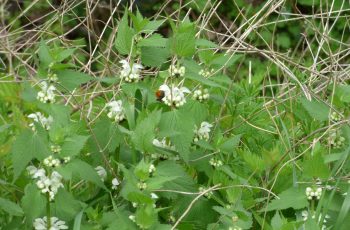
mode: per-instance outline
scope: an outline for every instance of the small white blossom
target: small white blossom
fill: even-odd
[[[140,190],[145,190],[147,188],[147,184],[144,182],[139,182],[137,185]]]
[[[158,139],[152,139],[154,140],[152,142],[154,146],[167,149],[174,150],[175,150],[175,147],[171,145],[170,140],[168,143],[166,139],[167,138],[163,138],[160,142]]]
[[[50,201],[53,200],[60,187],[64,187],[62,183],[61,184],[62,177],[58,172],[54,171],[52,172],[51,176],[47,176],[45,170],[43,169],[37,169],[37,168],[33,166],[29,166],[28,165],[27,170],[32,177],[32,178],[37,180],[36,184],[39,189],[40,189],[42,193],[49,193],[50,199]]]
[[[53,153],[60,153],[61,151],[61,147],[58,145],[51,145],[50,148]]]
[[[189,95],[190,91],[186,87],[182,87],[180,88],[172,86],[171,89],[169,86],[165,85],[161,85],[159,89],[160,90],[164,92],[164,97],[161,99],[166,105],[171,106],[179,107],[184,105],[186,102],[185,93],[188,93]]]
[[[42,90],[38,92],[37,97],[38,100],[44,103],[54,103],[55,101],[55,95],[54,91],[56,91],[56,87],[53,85],[47,85],[49,84],[45,81],[43,81],[39,83],[39,85],[41,89]]]
[[[65,221],[60,220],[56,217],[51,217],[50,220],[50,226],[51,226],[49,230],[53,230],[68,229],[68,226],[65,225]],[[33,223],[33,226],[35,230],[47,230],[48,228],[47,217],[42,217],[44,218],[36,218]]]
[[[45,158],[43,162],[45,166],[52,167],[56,167],[60,166],[60,160],[58,159],[52,158],[54,157],[50,155],[49,157]]]
[[[71,159],[72,158],[68,156],[63,158],[64,162],[64,163],[68,163]]]
[[[28,118],[33,119],[33,121],[41,124],[44,129],[49,130],[53,121],[53,118],[51,116],[47,117],[45,117],[41,112],[37,112],[28,115]],[[32,127],[33,130],[35,130],[34,122],[28,125],[31,127]]]
[[[140,79],[140,72],[143,67],[141,64],[134,63],[130,65],[130,64],[127,60],[123,60],[119,62],[122,64],[122,68],[123,68],[120,73],[122,79],[123,79],[127,82],[138,82]]]
[[[57,82],[58,81],[57,74],[49,74],[48,76],[48,80],[51,82]]]
[[[210,164],[211,165],[215,167],[219,167],[223,165],[223,162],[220,160],[215,158],[211,158],[209,162]]]
[[[335,130],[333,129],[329,131],[328,141],[332,148],[336,148],[334,149],[340,148],[344,145],[345,141],[345,139],[342,135],[341,131],[339,130]]]
[[[185,74],[185,67],[183,66],[170,65],[168,70],[170,75],[170,76],[174,77],[172,76],[179,77],[177,76],[183,77]]]
[[[193,94],[193,99],[197,100],[201,102],[203,102],[205,100],[209,99],[209,96],[208,89],[203,89],[205,90],[197,89],[199,90],[195,90]]]
[[[334,111],[330,114],[330,118],[333,122],[337,122],[341,121],[342,117],[342,115]]]
[[[309,200],[313,199],[314,197],[318,200],[319,200],[322,194],[322,189],[321,187],[315,188],[307,187],[305,191],[306,195]]]
[[[118,179],[117,178],[113,178],[112,181],[112,189],[114,190],[118,189],[117,188],[120,183]]]
[[[301,213],[301,214],[303,221],[307,221],[307,220],[309,217],[309,212],[305,210],[304,209]],[[324,216],[322,228],[320,229],[324,230],[328,228],[327,227],[325,224],[327,223],[327,219],[328,219],[331,217],[327,214]],[[322,214],[321,213],[318,217],[318,223],[320,223],[322,218]],[[314,213],[311,217],[312,219],[316,219],[316,217]]]
[[[100,177],[103,182],[106,178],[107,176],[107,173],[105,169],[101,166],[98,166],[94,169],[98,172],[97,173]]]
[[[201,75],[206,78],[213,74],[214,73],[214,69],[206,70],[208,69],[201,69],[198,74]]]
[[[195,127],[195,130],[194,130],[196,137],[195,135],[194,141],[196,142],[203,139],[205,140],[209,140],[209,136],[211,129],[214,126],[209,123],[204,121],[203,123],[202,121],[200,128]]]
[[[160,198],[154,193],[151,193],[151,198],[156,200],[156,199]]]
[[[136,219],[135,215],[131,215],[130,214],[129,219],[134,222],[136,221]]]
[[[155,172],[156,170],[155,166],[152,164],[149,166],[149,173],[151,174]]]
[[[124,113],[124,109],[122,105],[122,101],[120,100],[116,101],[112,101],[108,103],[107,102],[107,107],[110,107],[107,115],[109,118],[115,120],[113,121],[119,122],[123,120],[125,116]]]

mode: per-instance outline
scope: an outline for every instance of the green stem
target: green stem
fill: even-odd
[[[51,216],[50,201],[50,197],[49,193],[46,193],[47,202],[46,206],[47,220],[47,229],[49,230],[51,227]]]

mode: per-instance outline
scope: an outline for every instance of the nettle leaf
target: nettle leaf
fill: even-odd
[[[194,124],[195,126],[194,118],[192,114],[188,113],[188,111],[179,109],[180,110],[175,110],[167,112],[163,114],[159,126],[161,131],[172,131],[179,134],[174,136],[170,137],[171,140],[174,144],[181,157],[187,162],[189,158],[189,148],[192,142],[194,134]]]
[[[47,139],[40,135],[39,132],[34,132],[30,130],[26,129],[18,136],[13,144],[12,151],[12,157],[14,173],[14,182],[18,178],[21,173],[30,161],[35,158],[41,160],[48,156],[49,152]]]
[[[71,156],[69,157],[73,156],[78,155],[83,148],[85,144],[89,137],[90,136],[83,136],[75,134],[74,135],[67,137],[65,140],[61,150],[60,155],[64,157]]]
[[[149,152],[153,151],[154,148],[152,142],[155,137],[155,129],[159,122],[161,117],[161,111],[154,111],[151,113],[145,118],[138,123],[136,127],[132,136],[132,140],[136,148],[137,149],[144,152]]]
[[[170,52],[168,48],[169,47],[158,47],[144,46],[146,47],[141,47],[141,60],[143,65],[151,67],[160,67],[170,56]]]
[[[304,165],[303,163],[304,169],[304,176],[306,176],[312,178],[320,178],[325,179],[329,177],[330,173],[330,171],[326,164],[325,165],[324,159],[321,153],[316,153],[310,158],[304,161]]]
[[[119,53],[123,55],[127,55],[132,52],[131,51],[133,43],[133,39],[134,33],[133,29],[128,26],[128,14],[126,13],[124,13],[124,15],[119,23],[117,34],[115,42],[115,46]]]
[[[152,205],[148,204],[150,205],[143,205],[137,209],[135,216],[136,223],[142,228],[146,229],[150,227],[157,222],[157,213],[155,209]]]
[[[266,208],[261,208],[260,212],[276,210],[281,210],[289,208],[292,208],[297,210],[308,206],[308,203],[307,198],[305,194],[305,190],[302,188],[296,188],[292,187],[278,195],[280,199],[275,199],[270,202],[267,206]]]
[[[26,221],[28,225],[32,225],[34,219],[40,217],[45,214],[46,202],[46,198],[41,192],[35,184],[28,184],[25,189],[24,191],[24,195],[22,198],[21,203],[24,213],[26,217]]]
[[[195,100],[190,100],[183,106],[183,110],[187,110],[189,114],[192,114],[196,124],[199,124],[207,118],[208,114],[209,113],[207,108],[206,105]]]
[[[154,34],[149,37],[142,39],[138,44],[138,46],[143,47],[166,47],[169,39],[162,37],[162,35],[155,33],[157,34]]]
[[[105,211],[103,214],[104,216],[102,220],[104,223],[108,217],[109,220],[110,219],[107,230],[134,230],[138,229],[134,223],[129,218],[129,214],[125,210],[119,209],[114,209],[114,212],[110,214],[112,215],[107,216]]]
[[[92,77],[87,74],[80,72],[79,72],[72,70],[60,70],[62,71],[57,71],[57,76],[59,80],[60,85],[62,86],[63,90],[68,91],[66,90],[71,91],[82,84],[87,82],[93,79]]]
[[[1,209],[11,215],[16,216],[23,216],[24,213],[23,212],[22,208],[17,204],[11,201],[0,197],[0,209]]]
[[[72,175],[76,175],[80,179],[82,179],[93,183],[102,188],[107,189],[98,175],[95,169],[89,164],[83,161],[76,159],[69,162],[69,163],[56,170],[67,180],[70,180],[72,177]]]
[[[195,25],[192,23],[188,22],[184,22],[174,31],[174,35],[173,36],[170,40],[170,45],[172,53],[179,56],[184,57],[192,56],[195,52],[195,41],[196,43],[195,35],[196,31],[195,30]]]
[[[45,42],[45,41],[42,40],[40,43],[38,53],[40,62],[43,66],[44,68],[48,68],[49,66],[54,60],[50,53],[50,51],[48,47]]]
[[[310,101],[306,99],[301,99],[300,101],[302,105],[311,117],[319,121],[327,121],[329,118],[329,107],[323,103],[315,100]]]
[[[69,221],[75,218],[75,217],[79,212],[82,208],[81,203],[73,197],[74,196],[67,191],[61,188],[55,197],[55,201],[53,205],[51,206],[54,213],[61,218],[67,221]]]
[[[224,140],[219,146],[219,149],[224,152],[231,153],[235,150],[233,149],[238,146],[240,141],[241,135],[238,135],[234,136]]]
[[[147,23],[143,29],[143,31],[151,32],[156,30],[167,20],[152,20],[154,21],[149,21],[148,24]]]
[[[145,162],[143,159],[142,159],[135,168],[134,171],[135,176],[139,179],[139,180],[144,181],[149,178],[149,170],[150,164]]]
[[[213,42],[206,39],[197,39],[195,43],[196,43],[196,46],[208,48],[218,48],[219,46]]]

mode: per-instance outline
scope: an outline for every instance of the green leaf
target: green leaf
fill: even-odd
[[[279,199],[276,198],[269,203],[266,208],[261,208],[260,212],[276,210],[281,210],[289,208],[297,209],[301,209],[308,206],[308,203],[307,198],[305,194],[305,190],[301,188],[295,188],[293,187],[279,194]]]
[[[149,37],[142,39],[138,44],[138,46],[143,47],[166,47],[167,45],[168,39],[164,38],[159,34],[154,34]]]
[[[170,40],[170,45],[172,53],[181,57],[185,57],[192,56],[195,52],[195,41],[196,43],[195,34],[195,27],[193,23],[185,22],[178,27],[174,33],[173,37]]]
[[[11,201],[0,197],[0,209],[1,209],[11,215],[16,216],[22,216],[24,214],[22,208],[17,204]]]
[[[196,42],[196,46],[210,48],[218,48],[219,46],[213,42],[206,39],[197,39]]]
[[[161,116],[161,111],[154,111],[151,113],[145,118],[138,123],[132,136],[132,140],[134,144],[136,149],[143,152],[149,152],[153,151],[153,144],[152,142],[155,137],[155,129],[160,120]]]
[[[62,85],[64,91],[65,90],[71,91],[73,90],[82,84],[87,82],[93,79],[92,77],[84,73],[79,72],[72,70],[63,70],[61,71],[57,71],[57,76],[59,80],[60,85]]]
[[[170,52],[168,48],[166,47],[141,47],[141,60],[143,65],[151,67],[160,67],[170,56]]]
[[[318,177],[324,179],[328,178],[328,177],[330,174],[329,168],[327,166],[324,162],[324,159],[321,153],[315,153],[312,157],[306,160],[305,161],[303,165],[304,171],[304,175],[310,178],[316,178]]]
[[[22,198],[21,203],[24,213],[26,217],[26,222],[31,225],[32,225],[34,219],[42,216],[45,212],[46,203],[46,199],[45,197],[37,187],[35,184],[28,184],[25,189],[24,191],[24,195]]]
[[[329,107],[323,103],[315,100],[309,101],[306,99],[302,99],[300,100],[302,105],[312,118],[319,121],[327,121],[329,118]]]
[[[349,216],[350,206],[350,186],[348,186],[347,195],[346,195],[344,200],[340,211],[338,215],[334,229],[341,229],[341,227],[344,223],[344,220]]]
[[[111,222],[112,223],[109,223],[107,230],[134,230],[138,229],[134,223],[130,220],[128,216],[131,215],[122,209],[116,209],[115,207],[114,212],[112,218],[113,218]]]
[[[128,26],[128,14],[126,13],[124,13],[124,15],[120,22],[119,22],[117,34],[115,42],[115,46],[119,53],[123,55],[127,55],[131,52],[133,41],[134,32],[133,29]]]
[[[281,228],[284,223],[283,219],[280,217],[282,216],[280,216],[278,211],[277,210],[271,221],[271,225],[273,228],[274,229],[281,229]]]
[[[63,189],[60,189],[58,193],[56,195],[54,204],[51,205],[53,211],[55,211],[56,215],[67,221],[69,221],[75,218],[77,214],[81,211],[82,207],[79,201],[74,198],[72,194],[71,194],[67,191]]]
[[[50,53],[49,49],[45,43],[45,41],[41,40],[39,47],[38,54],[39,55],[39,59],[44,68],[48,68],[50,64],[54,61]]]
[[[57,169],[60,173],[65,179],[70,180],[72,176],[72,174],[78,176],[80,180],[81,179],[91,182],[102,188],[107,189],[98,175],[95,169],[89,164],[83,161],[76,159],[71,161],[68,164]]]
[[[85,144],[89,137],[90,136],[83,136],[75,134],[74,135],[67,137],[65,140],[61,150],[60,155],[64,157],[78,155],[83,148]]]
[[[157,220],[157,213],[155,209],[154,209],[152,205],[143,205],[137,209],[135,216],[137,218],[135,218],[137,225],[138,225],[142,228],[146,229],[152,226]]]
[[[14,173],[14,181],[16,181],[18,177],[30,161],[34,158],[41,160],[48,156],[49,151],[47,147],[48,143],[43,137],[39,135],[39,132],[34,132],[30,130],[26,129],[18,136],[13,144],[12,151],[12,158]]]
[[[169,137],[174,144],[181,157],[187,162],[189,158],[189,148],[192,142],[194,134],[194,117],[185,110],[173,110],[163,114],[159,126],[161,131],[165,132],[166,131],[171,131],[179,134]]]
[[[156,30],[167,20],[155,20],[151,21],[147,24],[146,25],[143,29],[143,31],[146,31],[151,32]]]

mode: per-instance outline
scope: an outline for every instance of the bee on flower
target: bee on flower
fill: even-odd
[[[115,122],[119,122],[123,120],[125,116],[124,111],[124,109],[122,105],[122,101],[120,100],[116,101],[112,101],[108,103],[107,102],[107,107],[109,107],[109,111],[107,115],[111,120],[112,118]]]
[[[165,85],[165,84],[160,86],[159,91],[163,92],[162,93],[162,96],[159,100],[163,101],[166,105],[171,106],[179,107],[183,106],[186,102],[185,94],[190,94],[189,88],[183,87],[180,88],[173,86],[171,88],[167,85]]]
[[[127,60],[121,60],[120,62],[122,65],[122,69],[120,73],[121,78],[125,80],[127,82],[138,82],[140,79],[140,73],[142,68],[143,70],[143,66],[141,64],[133,63],[130,64]]]

